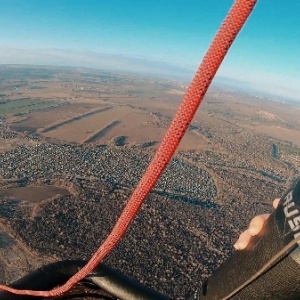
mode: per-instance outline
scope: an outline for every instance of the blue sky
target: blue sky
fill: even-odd
[[[150,0],[57,0],[0,0],[0,63],[14,63],[67,65],[126,70],[166,75],[171,74],[180,77],[191,78],[219,26],[233,2],[232,0]],[[237,39],[218,73],[219,78],[223,77],[233,79],[232,83],[300,100],[300,1],[259,0],[253,13],[242,32]]]

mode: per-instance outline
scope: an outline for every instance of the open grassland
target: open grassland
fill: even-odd
[[[131,112],[123,117],[118,124],[98,140],[103,143],[105,140],[109,140],[117,136],[122,136],[126,137],[126,143],[137,143],[135,144],[143,143],[149,141],[153,141],[158,142],[161,138],[164,131],[164,128],[156,125],[157,121],[157,117],[153,115],[143,111],[131,110]]]
[[[45,109],[54,108],[63,105],[63,103],[58,101],[46,100],[33,99],[27,98],[23,98],[25,99],[21,99],[10,101],[6,101],[0,102],[0,115],[17,115],[24,114],[35,111],[40,111]]]
[[[227,92],[226,93],[219,91],[211,91],[208,95],[205,102],[196,117],[199,121],[202,112],[206,113],[209,118],[216,124],[227,122],[228,130],[230,126],[232,131],[236,131],[245,130],[254,133],[259,136],[263,135],[263,136],[286,142],[290,142],[298,146],[300,145],[300,110],[294,104],[274,101],[263,99],[242,94]]]
[[[281,144],[280,147],[280,151],[286,153],[284,154],[293,155],[299,155],[300,157],[300,147],[296,147],[290,144]]]
[[[88,112],[100,106],[88,103],[87,103],[71,103],[66,105],[53,108],[37,112],[33,112],[26,114],[26,117],[11,124],[11,129],[22,132],[23,131],[35,131],[42,130],[47,127],[53,124],[61,122],[65,120],[71,119]]]
[[[8,139],[0,138],[0,153],[7,151],[8,151],[15,148],[16,147],[23,145],[28,145],[32,146],[36,144],[36,142],[28,140],[15,138],[13,139]]]
[[[113,127],[117,126],[120,122],[121,121],[116,120],[109,123],[102,128],[95,132],[94,132],[83,141],[81,142],[84,143],[91,143],[96,141],[102,137],[105,137],[106,133],[110,131]]]
[[[108,107],[88,112],[82,115],[78,115],[66,120],[61,120],[47,126],[40,130],[40,133],[47,137],[53,138],[69,142],[85,143],[106,144],[121,136],[124,137],[125,144],[130,145],[138,144],[151,146],[151,148],[157,148],[167,130],[168,120],[163,119],[152,113],[143,110],[135,109],[130,106],[116,106],[112,107]],[[201,133],[193,131],[188,131],[180,146],[180,150],[186,150],[202,148],[207,146],[207,141]]]
[[[23,74],[33,73],[33,79],[24,80],[16,76],[16,80],[3,81],[3,95],[0,106],[0,115],[7,115],[12,129],[18,131],[38,132],[47,137],[67,142],[107,144],[122,137],[124,145],[142,144],[157,148],[176,110],[186,88],[182,83],[130,75],[115,74],[95,71],[62,69],[58,72],[53,69],[32,69]],[[232,144],[247,132],[273,139],[293,143],[296,147],[300,145],[300,131],[299,106],[292,104],[255,97],[237,92],[230,92],[211,88],[208,93],[193,121],[194,127],[188,131],[181,144],[181,150],[202,149],[207,147],[221,151],[228,151],[212,139],[215,134],[223,132],[224,136],[223,140],[230,140]],[[106,107],[114,107],[109,111],[100,111]],[[23,114],[27,114],[11,118],[10,114]],[[14,67],[8,71],[13,73],[19,69]],[[9,101],[5,100],[6,96],[14,100]],[[35,77],[41,74],[40,80]],[[228,136],[228,132],[234,134]]]
[[[0,189],[0,196],[5,196],[11,198],[17,199],[23,201],[27,201],[33,203],[39,203],[43,201],[53,197],[60,196],[70,195],[70,192],[65,188],[54,186],[38,186],[36,187],[30,186],[28,187],[8,188],[4,189]]]
[[[261,125],[253,128],[257,133],[262,133],[269,136],[281,141],[290,142],[299,147],[300,147],[300,132],[299,130],[291,129],[283,127],[271,126]]]
[[[125,137],[126,143],[132,145],[137,144],[142,145],[148,145],[152,148],[156,149],[159,145],[162,139],[166,132],[168,123],[161,125],[159,118],[150,113],[139,111],[133,111],[127,115],[122,118],[119,123],[114,126],[108,131],[103,135],[102,135],[96,140],[93,142],[104,143],[116,137],[120,136]],[[205,137],[201,134],[193,131],[188,131],[184,137],[180,145],[179,149],[182,150],[198,149],[207,146],[207,141]]]
[[[41,133],[44,133],[50,131],[55,130],[67,124],[73,123],[98,113],[101,112],[111,109],[113,107],[104,107],[106,108],[97,109],[81,114],[72,117],[67,119],[61,120],[47,126],[40,130]]]
[[[62,126],[59,126],[58,128],[44,133],[45,136],[66,141],[71,142],[76,142],[80,143],[90,137],[93,133],[98,131],[106,126],[110,123],[118,120],[130,112],[133,109],[129,107],[115,107],[108,110],[103,110],[100,112],[94,113],[83,118],[78,119],[73,122],[66,123]]]

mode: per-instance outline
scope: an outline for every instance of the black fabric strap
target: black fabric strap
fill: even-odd
[[[219,300],[224,299],[245,282],[256,273],[273,257],[277,254],[300,234],[300,207],[300,180],[283,196],[277,209],[266,222],[264,227],[258,236],[252,238],[248,246],[245,250],[236,251],[232,257],[222,265],[220,269],[216,271],[203,287],[201,291],[193,294],[189,299],[201,300],[205,299],[209,300],[214,299]],[[285,254],[283,258],[274,265],[266,272],[231,298],[230,299],[250,300],[269,299],[300,299],[300,268],[299,264],[300,258],[300,253],[299,246],[296,242],[290,252]]]

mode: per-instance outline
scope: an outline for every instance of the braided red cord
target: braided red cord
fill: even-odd
[[[170,126],[167,131],[158,150],[147,169],[114,227],[107,238],[95,253],[90,260],[81,270],[68,280],[65,284],[50,291],[17,290],[6,286],[0,285],[0,289],[5,290],[18,295],[27,295],[47,297],[63,294],[85,277],[108,255],[125,233],[129,225],[135,216],[141,205],[157,181],[173,155],[189,125],[209,86],[228,50],[253,9],[257,0],[236,0],[234,4],[214,39],[209,49],[195,75]]]

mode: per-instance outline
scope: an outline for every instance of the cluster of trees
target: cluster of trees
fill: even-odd
[[[243,149],[231,145],[229,140],[224,140],[223,146],[232,149],[232,155],[226,157],[211,153],[191,152],[177,155],[165,172],[152,193],[148,197],[126,235],[104,262],[149,286],[177,299],[184,299],[189,292],[196,289],[232,252],[233,242],[255,214],[271,210],[271,199],[282,194],[284,186],[271,178],[264,178],[257,175],[260,168],[261,160],[267,152],[257,155],[257,168],[253,168],[254,160],[248,161],[240,154]],[[118,148],[45,142],[40,141],[34,146],[23,146],[17,147],[0,155],[0,176],[6,179],[25,178],[24,185],[51,184],[57,182],[73,187],[73,194],[42,203],[34,215],[32,213],[33,205],[11,200],[1,196],[0,201],[0,216],[29,247],[41,254],[62,259],[80,258],[88,259],[110,232],[134,187],[139,180],[151,158],[150,153],[140,148]],[[222,191],[218,191],[211,172],[222,183]],[[254,141],[245,152],[255,148],[258,141]],[[271,168],[272,158],[267,158],[268,168]],[[212,203],[215,205],[194,205],[198,203]],[[204,163],[211,173],[201,167]],[[193,201],[178,201],[186,198]],[[3,127],[2,134],[7,130]]]
[[[224,212],[220,209],[212,208],[203,209],[193,205],[165,198],[151,193],[128,232],[117,247],[104,262],[147,285],[173,297],[185,297],[189,291],[194,289],[232,252],[232,243],[236,235],[233,231],[227,228]],[[40,253],[65,259],[77,258],[88,259],[105,238],[113,226],[127,200],[128,192],[121,190],[110,191],[109,186],[103,186],[96,189],[86,189],[77,196],[67,196],[45,204],[39,215],[31,219],[29,210],[19,209],[15,206],[6,217],[11,226],[14,230],[30,248]]]

